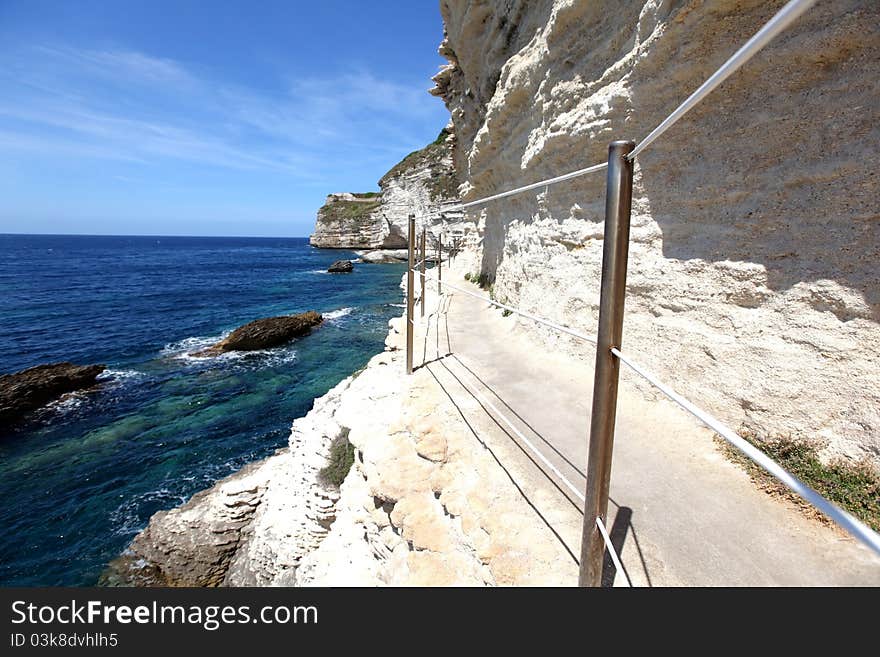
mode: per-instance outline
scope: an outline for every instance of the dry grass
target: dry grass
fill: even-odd
[[[817,444],[783,435],[760,439],[753,431],[741,430],[740,435],[772,458],[783,467],[825,497],[864,522],[876,531],[880,531],[880,475],[868,461],[854,462],[836,459],[824,464],[819,458]],[[813,517],[829,522],[825,516],[723,440],[716,438],[728,458],[744,467],[752,479],[766,492],[789,500]]]

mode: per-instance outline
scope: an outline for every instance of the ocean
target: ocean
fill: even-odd
[[[317,250],[300,238],[223,238],[0,235],[0,375],[47,362],[66,360],[81,364],[104,363],[108,367],[97,390],[72,394],[34,414],[25,424],[0,429],[0,586],[94,585],[107,563],[119,554],[156,511],[173,507],[247,463],[265,457],[286,444],[291,421],[310,410],[312,402],[383,349],[388,319],[401,313],[400,281],[405,265],[356,265],[353,274],[326,274],[332,260],[356,258],[353,252]],[[254,319],[309,310],[323,312],[326,321],[310,335],[277,349],[205,359],[188,358],[187,352],[211,344],[236,327]]]

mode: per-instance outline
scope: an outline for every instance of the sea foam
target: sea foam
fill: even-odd
[[[353,307],[345,307],[340,309],[324,313],[322,313],[323,318],[329,320],[334,320],[348,315],[352,313],[354,309]]]

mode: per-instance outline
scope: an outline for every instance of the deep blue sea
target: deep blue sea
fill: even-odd
[[[353,274],[333,275],[324,272],[334,259],[356,257],[352,252],[313,250],[305,239],[51,236],[0,236],[0,374],[63,359],[81,364],[104,363],[109,369],[97,390],[71,395],[37,413],[27,423],[13,428],[0,426],[0,585],[92,585],[110,560],[119,554],[155,511],[176,506],[219,479],[286,444],[291,421],[311,409],[312,400],[361,367],[382,348],[390,317],[400,314],[402,265],[357,265]],[[313,310],[325,313],[326,322],[310,335],[279,349],[205,359],[187,358],[187,352],[216,341],[227,332],[255,318]]]

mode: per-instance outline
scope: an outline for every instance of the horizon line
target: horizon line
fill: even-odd
[[[158,237],[172,238],[176,237],[185,238],[245,238],[268,239],[308,239],[311,235],[299,236],[257,235],[191,235],[177,234],[173,235],[163,234],[116,234],[94,233],[34,233],[12,232],[0,232],[0,237],[7,236],[36,236],[59,237],[143,237],[147,238]]]

